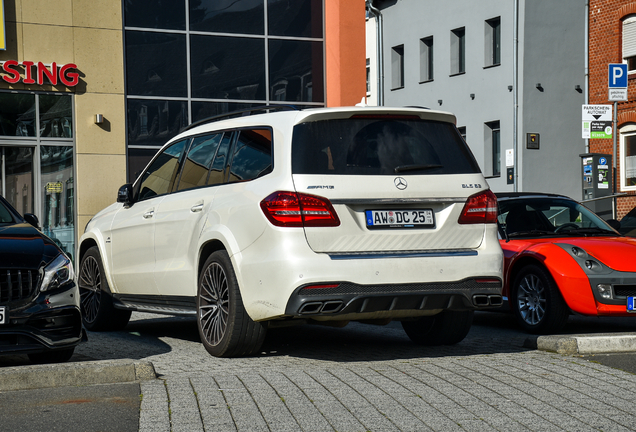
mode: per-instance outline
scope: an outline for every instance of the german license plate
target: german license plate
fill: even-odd
[[[627,297],[627,311],[629,312],[636,313],[635,304],[635,300],[634,302],[635,297]]]
[[[6,306],[0,306],[0,325],[5,324],[6,322],[7,310]]]
[[[418,210],[369,210],[365,211],[366,221],[367,228],[371,229],[378,228],[431,228],[435,226],[434,214],[431,209],[420,209]]]

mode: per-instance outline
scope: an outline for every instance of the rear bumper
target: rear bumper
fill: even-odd
[[[503,299],[501,295],[502,281],[479,282],[478,278],[470,278],[461,281],[436,283],[401,284],[379,285],[363,285],[344,283],[332,288],[311,288],[311,285],[298,288],[292,295],[286,307],[285,315],[293,317],[319,319],[370,319],[412,317],[435,314],[443,310],[471,310],[501,307]]]
[[[248,248],[231,256],[246,310],[253,320],[258,321],[301,316],[331,318],[337,314],[341,319],[373,319],[381,315],[385,317],[409,317],[435,314],[444,308],[473,309],[490,306],[489,295],[501,296],[502,287],[500,282],[492,286],[479,285],[474,287],[467,281],[483,278],[502,281],[503,254],[494,231],[486,233],[480,247],[460,253],[420,253],[409,256],[402,253],[337,256],[314,252],[308,247],[303,231],[299,230],[270,235],[269,230]],[[342,291],[337,293],[332,290],[307,290],[305,287],[319,284],[339,285]],[[309,302],[321,303],[312,309],[305,304]],[[361,315],[360,310],[366,310],[371,317]],[[493,306],[499,300],[493,297]]]

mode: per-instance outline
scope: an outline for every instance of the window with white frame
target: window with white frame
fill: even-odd
[[[620,129],[620,187],[621,191],[632,191],[636,190],[636,124],[631,124]]]
[[[501,21],[500,16],[486,21],[485,22],[485,67],[499,65],[501,61]]]
[[[392,76],[392,89],[398,89],[404,87],[404,45],[400,45],[392,48],[391,56]]]
[[[433,36],[429,36],[420,40],[420,82],[425,82],[433,80]]]
[[[627,63],[629,72],[636,72],[636,15],[632,15],[623,20],[622,31],[622,56],[625,63]]]
[[[465,28],[463,27],[451,31],[451,75],[461,74],[465,72]]]

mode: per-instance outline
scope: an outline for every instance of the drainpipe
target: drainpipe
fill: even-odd
[[[378,91],[377,102],[378,106],[384,106],[384,85],[383,62],[383,25],[381,11],[372,5],[372,0],[365,0],[367,9],[373,14],[376,19],[376,41],[377,55],[376,53],[377,69]]]
[[[589,0],[585,4],[585,21],[584,52],[584,61],[585,99],[584,99],[587,106],[589,103]],[[589,153],[589,139],[585,139],[585,154]],[[616,135],[616,132],[613,133]]]
[[[518,46],[519,20],[519,0],[515,0],[514,5],[513,38],[513,110],[514,114],[513,123],[513,141],[514,163],[514,192],[518,192],[519,171],[518,140],[518,93],[518,57],[519,59]]]

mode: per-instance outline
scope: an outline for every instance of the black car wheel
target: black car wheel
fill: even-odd
[[[450,345],[455,344],[463,340],[468,333],[472,324],[473,316],[473,311],[460,311],[446,310],[436,315],[423,317],[413,321],[402,321],[403,328],[408,336],[414,343],[427,346]]]
[[[569,310],[552,278],[544,268],[536,265],[528,265],[519,272],[511,289],[511,300],[514,313],[521,327],[528,332],[538,334],[546,334],[558,332],[565,324],[568,318]]]
[[[204,265],[199,278],[197,302],[197,324],[201,340],[205,348],[211,355],[219,357],[230,357],[251,355],[258,351],[264,340],[266,332],[266,328],[262,323],[254,322],[245,311],[236,278],[228,254],[224,251],[217,251],[210,255]]]
[[[119,330],[125,327],[129,320],[131,315],[131,311],[121,310],[114,308],[113,301],[108,282],[104,273],[102,261],[98,248],[94,246],[87,251],[82,258],[78,280],[81,302],[81,307],[84,325],[87,330],[96,331],[100,331]]]

